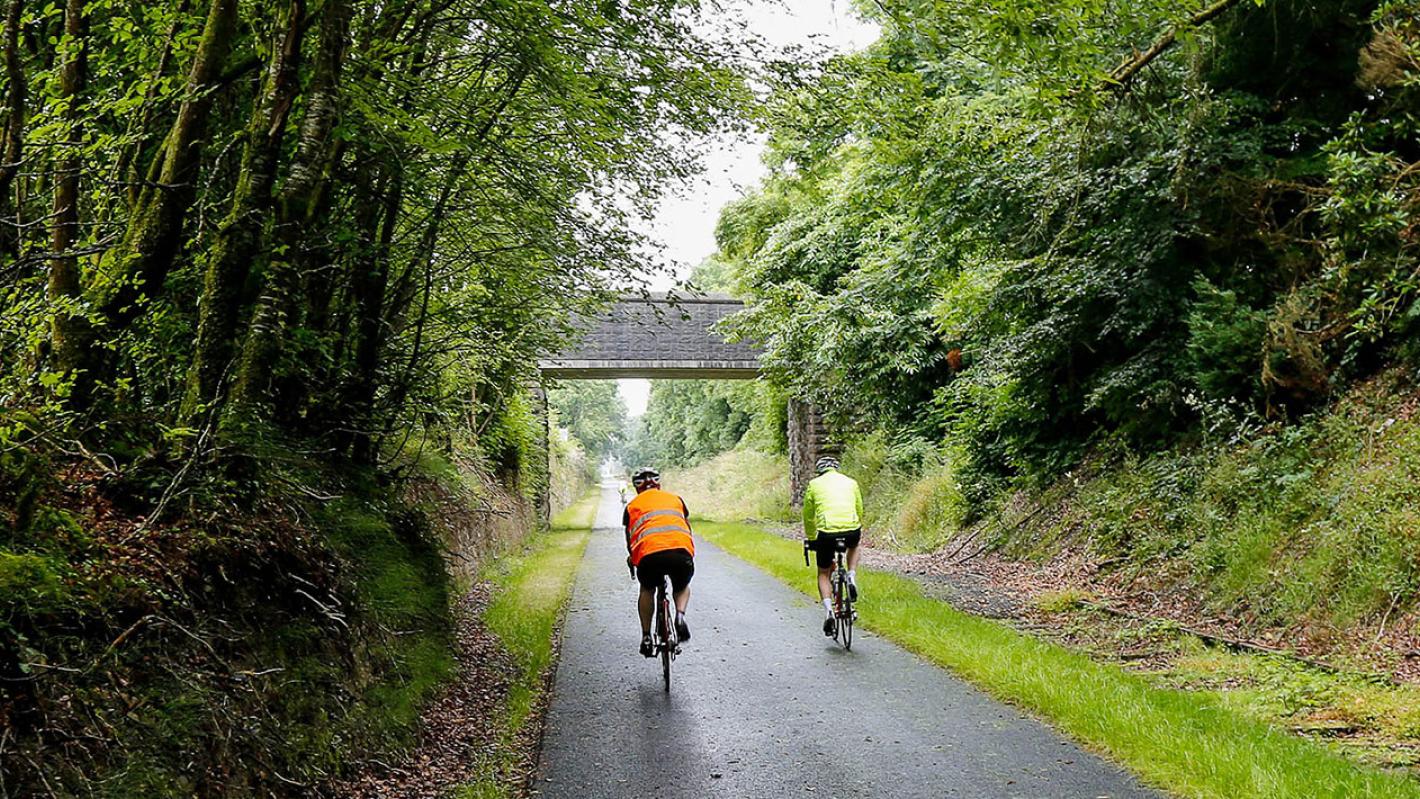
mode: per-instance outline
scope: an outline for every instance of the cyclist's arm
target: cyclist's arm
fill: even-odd
[[[863,523],[864,515],[863,500],[861,487],[855,483],[854,488],[856,515],[860,529]]]
[[[805,540],[812,540],[815,536],[816,531],[815,527],[816,503],[813,491],[811,487],[805,490],[802,506],[802,518]]]
[[[683,515],[686,521],[687,529],[691,529],[689,518],[689,511],[683,498],[681,501]]]
[[[631,533],[630,526],[629,509],[623,509],[623,525],[624,529],[626,546],[629,554],[631,551]]]

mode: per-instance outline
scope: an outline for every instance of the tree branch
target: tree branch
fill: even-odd
[[[1118,90],[1125,88],[1135,76],[1159,56],[1174,45],[1180,32],[1204,25],[1218,17],[1234,6],[1239,4],[1242,0],[1219,0],[1195,14],[1185,22],[1171,29],[1158,38],[1149,48],[1126,59],[1111,71],[1102,88]]]

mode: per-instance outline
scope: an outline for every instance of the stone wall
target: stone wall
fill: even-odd
[[[787,441],[790,465],[790,503],[796,508],[801,507],[804,492],[808,483],[815,475],[814,469],[817,459],[825,455],[836,455],[841,453],[841,447],[834,438],[821,413],[811,404],[791,397],[788,404],[787,423]]]

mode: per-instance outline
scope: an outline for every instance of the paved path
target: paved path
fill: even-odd
[[[959,797],[963,799],[1159,797],[1122,772],[1009,707],[992,700],[946,672],[873,635],[855,630],[854,651],[848,654],[821,633],[821,608],[776,580],[707,543],[698,543],[689,619],[693,637],[673,666],[672,693],[663,693],[659,662],[639,657],[634,585],[627,574],[616,491],[605,487],[594,533],[581,568],[567,621],[536,786],[539,796],[590,799],[606,797],[816,797]]]

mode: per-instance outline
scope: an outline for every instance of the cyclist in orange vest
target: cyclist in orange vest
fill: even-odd
[[[676,610],[675,626],[679,640],[683,642],[691,638],[685,617],[689,596],[689,584],[694,572],[694,546],[686,507],[682,497],[660,489],[660,474],[654,469],[642,468],[633,475],[633,485],[638,493],[626,506],[623,516],[628,552],[628,563],[634,571],[640,584],[638,604],[642,635],[640,653],[649,658],[655,655],[650,631],[656,589],[668,575],[671,579],[673,600]]]

